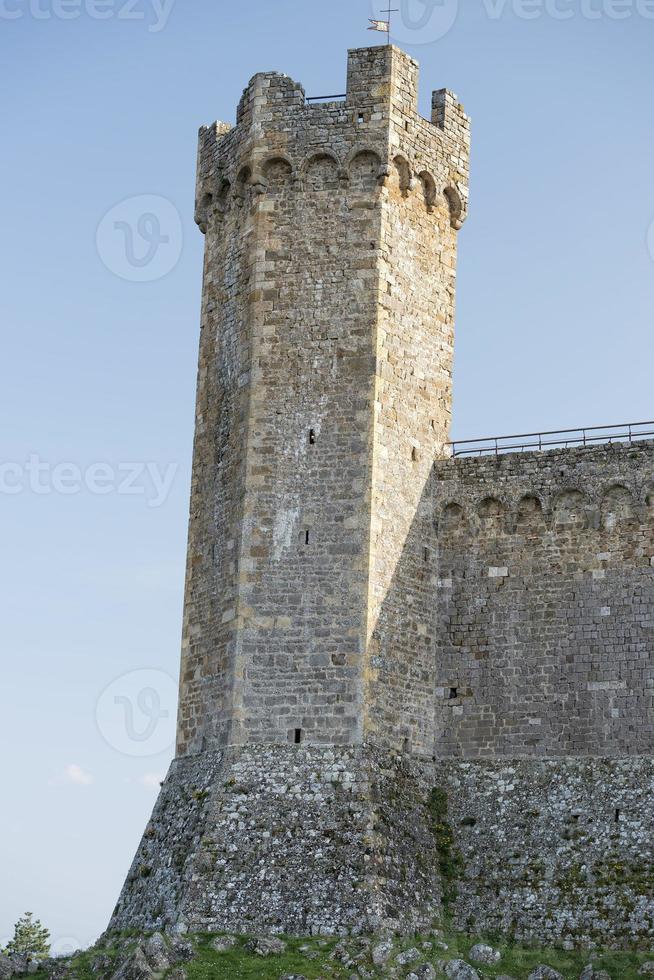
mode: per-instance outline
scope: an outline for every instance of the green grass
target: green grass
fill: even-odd
[[[329,959],[337,941],[285,939],[287,950],[282,956],[261,957],[248,951],[245,947],[246,940],[242,939],[232,950],[222,953],[217,953],[210,948],[211,936],[201,936],[199,942],[197,959],[185,966],[189,980],[213,980],[213,978],[232,978],[246,980],[278,980],[282,974],[298,974],[312,980],[325,975],[325,966],[340,966]],[[351,975],[351,969],[348,973],[344,972],[331,972],[332,977],[342,977]],[[315,959],[309,957],[306,952],[300,952],[300,946],[315,955]]]
[[[643,963],[654,958],[654,952],[606,951],[589,952],[520,946],[502,941],[496,937],[474,938],[445,929],[441,940],[449,945],[446,952],[435,947],[440,937],[420,937],[396,939],[394,952],[389,961],[389,967],[399,952],[414,946],[421,950],[423,962],[460,958],[468,961],[469,951],[476,942],[485,941],[502,952],[502,959],[495,966],[476,966],[480,973],[489,978],[505,974],[525,980],[536,965],[546,964],[557,970],[567,980],[577,980],[585,966],[592,961],[597,969],[605,969],[614,980],[642,980],[637,971]],[[321,938],[299,939],[285,937],[286,951],[280,956],[261,957],[246,949],[247,937],[239,938],[236,947],[220,954],[210,948],[214,935],[202,934],[192,938],[198,954],[193,961],[183,965],[190,980],[277,980],[285,974],[301,975],[309,980],[350,978],[357,969],[330,957],[340,940]],[[99,974],[92,970],[92,962],[103,952],[114,961],[118,954],[116,947],[83,952],[75,959],[73,976],[78,980],[98,980]],[[364,948],[356,938],[343,941],[354,957]],[[373,969],[368,953],[359,961],[376,977],[384,976],[384,971]],[[422,950],[423,942],[434,942],[433,950]],[[410,969],[405,966],[398,973],[403,977]],[[46,974],[37,973],[34,980],[42,980]]]

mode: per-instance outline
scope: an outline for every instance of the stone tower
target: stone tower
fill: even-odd
[[[433,758],[435,666],[425,597],[415,589],[408,608],[394,609],[395,576],[436,456],[445,455],[451,417],[456,238],[466,214],[470,122],[450,91],[434,92],[431,121],[417,112],[418,65],[395,46],[351,50],[345,99],[307,103],[302,86],[276,72],[255,75],[239,103],[236,127],[218,123],[200,130],[196,219],[206,238],[202,319],[180,691],[177,754],[111,923],[114,927],[275,928],[303,933],[427,921],[440,905],[436,862],[419,860],[430,835],[421,775]]]

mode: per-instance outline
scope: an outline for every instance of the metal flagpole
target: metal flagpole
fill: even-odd
[[[389,1],[389,7],[385,12],[388,17],[388,31],[387,44],[390,45],[391,43],[391,31],[392,13],[399,12],[399,8],[390,8],[390,0]]]

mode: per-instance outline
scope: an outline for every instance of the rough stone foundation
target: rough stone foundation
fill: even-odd
[[[111,922],[110,929],[178,929],[245,932],[280,931],[301,935],[354,933],[385,928],[426,929],[440,912],[438,860],[429,813],[429,796],[433,778],[426,765],[366,749],[302,747],[254,746],[224,753],[209,753],[173,762]]]
[[[652,807],[653,759],[586,759],[572,759],[445,763],[441,769],[450,799],[450,819],[464,867],[455,908],[456,925],[480,932],[496,931],[521,939],[556,944],[569,940],[577,944],[607,944],[648,947],[654,937],[654,815]]]

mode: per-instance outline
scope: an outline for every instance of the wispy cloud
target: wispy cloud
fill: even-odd
[[[49,780],[49,785],[55,786],[58,785],[70,785],[87,786],[92,784],[94,780],[92,775],[86,771],[79,765],[75,763],[71,763],[66,765],[62,773],[55,777]]]

